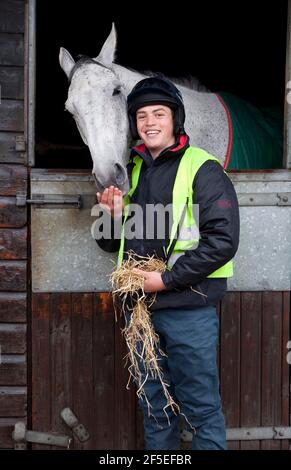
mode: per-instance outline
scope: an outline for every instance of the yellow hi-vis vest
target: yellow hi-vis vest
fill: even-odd
[[[168,269],[171,269],[178,258],[184,254],[186,250],[195,249],[199,243],[199,231],[196,225],[192,209],[193,201],[193,181],[196,174],[200,167],[208,160],[212,160],[216,161],[220,164],[219,160],[212,156],[202,149],[189,146],[180,161],[174,184],[172,200],[173,208],[173,222],[171,230],[170,241],[166,251],[167,255],[175,237],[177,239],[167,264]],[[124,227],[128,216],[129,210],[130,198],[137,187],[143,159],[137,155],[133,159],[135,165],[132,171],[132,185],[128,194],[124,199],[124,217],[118,261],[119,267],[123,259],[124,245]],[[206,277],[211,278],[227,278],[233,276],[233,265],[232,261],[228,261],[227,263]],[[177,230],[180,224],[180,231]]]

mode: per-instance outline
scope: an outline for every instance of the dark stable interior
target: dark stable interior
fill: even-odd
[[[86,0],[77,3],[66,1],[44,0],[37,2],[36,122],[36,145],[35,166],[39,168],[68,168],[92,169],[91,157],[76,128],[73,118],[64,109],[68,85],[67,79],[58,62],[59,47],[63,46],[75,57],[82,53],[96,58],[111,29],[111,22],[115,22],[118,38],[117,57],[116,62],[140,71],[149,70],[163,73],[171,77],[195,76],[212,91],[225,91],[233,93],[258,106],[284,108],[287,14],[287,1],[257,2],[247,0],[242,2],[190,2],[181,2],[174,5],[167,2],[156,2],[152,4],[119,2],[119,6],[104,3],[101,12],[98,2]]]

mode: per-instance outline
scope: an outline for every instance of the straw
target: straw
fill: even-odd
[[[161,350],[159,343],[159,337],[155,331],[151,319],[151,314],[149,310],[156,297],[156,293],[145,294],[144,289],[144,279],[142,275],[133,271],[135,268],[150,272],[154,271],[162,273],[166,270],[166,265],[164,261],[153,256],[143,257],[136,254],[129,250],[127,259],[111,274],[111,281],[113,288],[113,298],[115,307],[119,304],[124,315],[129,312],[130,318],[122,332],[128,347],[128,353],[125,357],[129,363],[128,369],[130,374],[127,389],[132,378],[137,385],[137,396],[146,401],[149,417],[151,414],[151,405],[145,392],[144,386],[149,377],[159,380],[161,384],[166,400],[164,411],[169,422],[167,411],[168,407],[176,414],[180,412],[179,406],[175,402],[168,390],[169,384],[165,382],[162,371],[159,365],[160,356],[166,356],[165,352]]]

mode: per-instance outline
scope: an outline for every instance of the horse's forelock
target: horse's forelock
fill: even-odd
[[[70,83],[76,70],[87,64],[94,64],[106,68],[104,69],[113,70],[108,67],[95,59],[91,58],[88,56],[79,54],[77,57],[77,62],[76,60],[75,64],[72,69],[68,78],[69,83]]]

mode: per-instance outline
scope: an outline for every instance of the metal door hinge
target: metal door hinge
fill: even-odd
[[[72,441],[72,437],[66,435],[55,433],[47,433],[27,430],[25,423],[21,422],[16,422],[12,436],[14,443],[14,450],[26,450],[28,442],[36,444],[49,445],[53,446],[62,447],[69,449]]]
[[[232,428],[227,430],[227,440],[264,440],[291,439],[291,427],[283,426],[270,426],[268,427],[250,427]]]
[[[84,442],[88,440],[90,437],[89,433],[88,433],[83,424],[81,424],[76,416],[72,411],[70,408],[64,408],[60,413],[62,418],[67,425],[73,432],[79,440],[80,442]]]
[[[291,427],[283,426],[271,426],[267,427],[251,427],[229,428],[226,431],[227,441],[240,440],[274,440],[291,439]],[[190,442],[192,439],[192,433],[184,429],[181,432],[181,440],[185,442]]]
[[[31,199],[27,199],[27,195],[24,193],[16,193],[16,205],[22,207],[27,205],[25,204],[31,204],[38,208],[55,208],[59,209],[68,208],[76,208],[80,209],[82,206],[82,200],[81,195],[47,194],[32,194]]]

